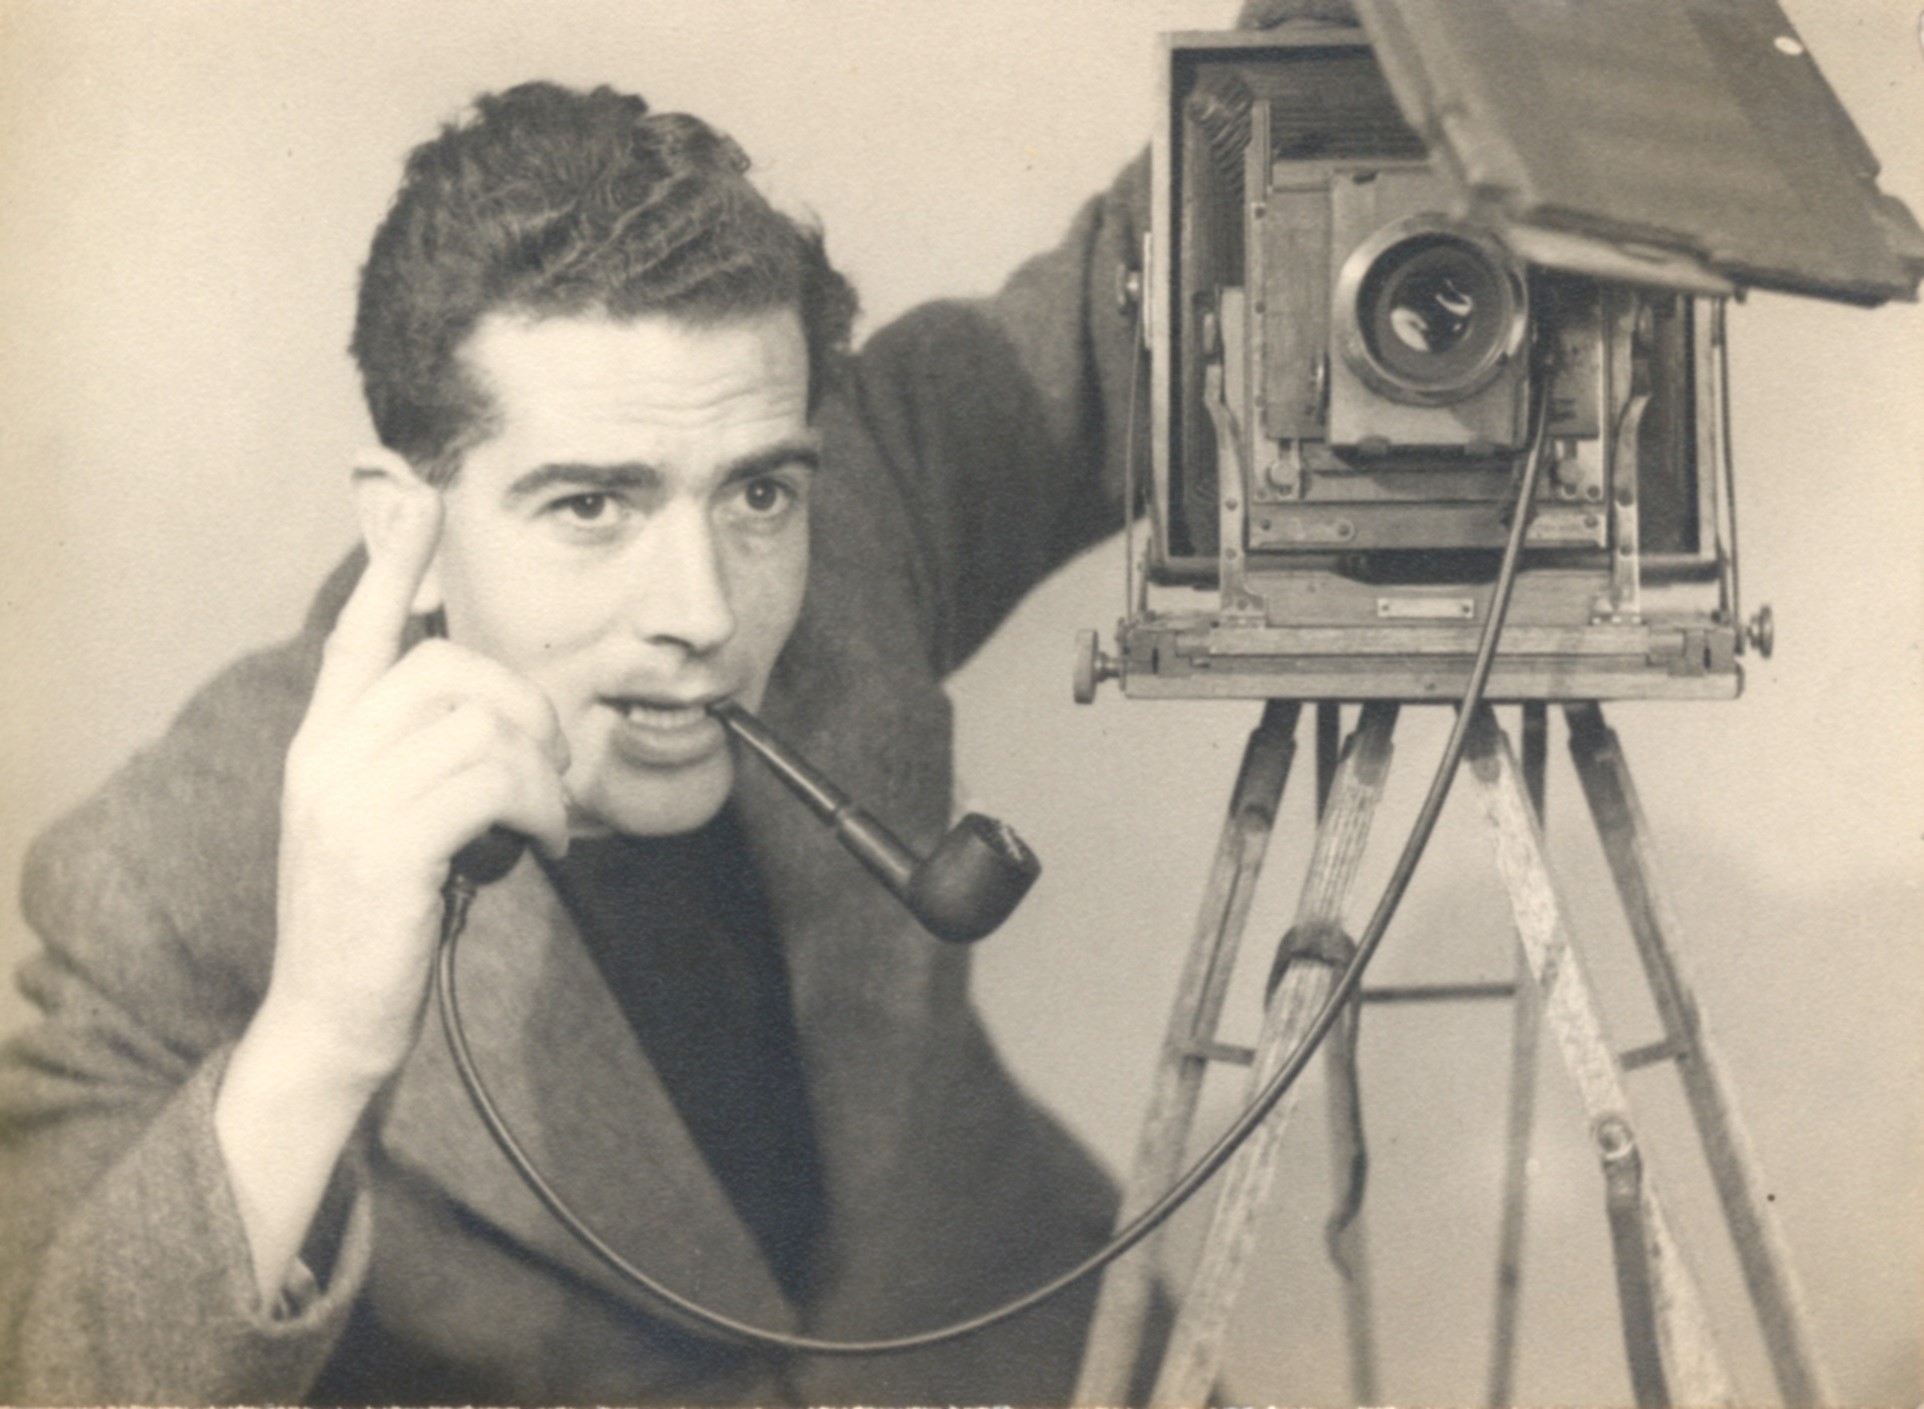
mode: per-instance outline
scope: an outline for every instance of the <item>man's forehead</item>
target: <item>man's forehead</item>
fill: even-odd
[[[778,405],[806,398],[809,368],[806,341],[799,312],[791,307],[700,321],[658,312],[620,318],[604,313],[535,316],[499,311],[483,319],[462,349],[463,362],[502,412],[550,412],[590,409],[603,402],[631,403],[637,410],[698,413],[746,397]]]

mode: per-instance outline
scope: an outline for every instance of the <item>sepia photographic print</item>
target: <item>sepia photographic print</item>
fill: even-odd
[[[1763,33],[1794,75],[1709,110],[1814,182],[1841,158],[1903,289],[1742,274],[1718,345],[1705,285],[1612,318],[1568,290],[1596,267],[1514,276],[1574,361],[1634,388],[1593,425],[1553,403],[1577,374],[1511,358],[1474,430],[1437,432],[1453,395],[1379,382],[1332,340],[1302,362],[1338,429],[1278,430],[1259,400],[1276,337],[1235,261],[1346,225],[1344,147],[1302,225],[1280,235],[1248,201],[1250,124],[1362,122],[1347,79],[1289,110],[1290,86],[1182,90],[1179,32],[1206,55],[1349,50],[1404,111],[1459,70],[1418,0],[1363,0],[1369,42],[1330,5],[1188,0],[0,0],[0,873],[0,1039],[0,1402],[1115,1402],[1194,1382],[1217,1403],[1679,1403],[1917,1404],[1924,1385],[1924,313],[1924,16],[1915,0],[1684,0],[1704,52]],[[1491,685],[1501,745],[1478,735],[1366,974],[1373,1001],[1295,1087],[1215,1335],[1173,1316],[1230,1241],[1217,1175],[1137,1255],[1145,1318],[1118,1330],[1090,1281],[972,1338],[860,1358],[781,1341],[906,1338],[994,1310],[1097,1250],[1131,1182],[1198,933],[1241,924],[1190,1126],[1162,1134],[1180,1172],[1245,1110],[1279,943],[1326,979],[1364,934],[1451,739],[1469,656],[1431,672],[1420,644],[1348,689],[1249,685],[1342,592],[1379,604],[1351,640],[1422,642],[1442,611],[1487,621],[1513,484],[1538,437],[1567,551],[1620,590],[1629,472],[1592,464],[1631,401],[1672,375],[1669,435],[1731,457],[1691,462],[1689,537],[1712,608],[1678,637],[1704,658],[1618,690],[1560,661]],[[501,881],[473,886],[458,987],[481,1073],[539,1171],[622,1258],[724,1316],[776,1333],[761,1344],[665,1309],[567,1233],[475,1113],[435,997],[436,883],[491,822],[512,830]],[[1417,537],[1320,545],[1334,584],[1260,592],[1216,534],[1270,532],[1224,483],[1343,482]],[[1640,63],[1653,1],[1502,0],[1546,46],[1515,53],[1518,88],[1564,121]],[[1403,701],[1366,844],[1325,916],[1304,897],[1336,741],[1388,717],[1365,699]],[[1682,164],[1647,111],[1620,131],[1573,131],[1595,173],[1652,172],[1741,206],[1750,171]],[[1218,142],[1234,234],[1161,270],[1187,188],[1156,183]],[[1681,988],[1654,995],[1607,847],[1633,835]],[[1599,699],[1634,789],[1628,821],[1600,821],[1571,758]],[[946,944],[929,874],[963,845],[994,887],[979,942]],[[1391,272],[1355,295],[1471,320],[1510,287]],[[1232,812],[1252,728],[1286,716],[1298,742],[1278,803]],[[1498,763],[1548,721],[1540,826],[1503,817]],[[1670,585],[1580,611],[1561,641],[1681,620]],[[1549,256],[1438,216],[1420,239],[1520,270]],[[1597,1090],[1628,1092],[1640,1189],[1617,1160]],[[511,754],[463,811],[417,807],[435,748],[441,798]],[[1227,900],[1223,857],[1258,813],[1246,890]],[[1558,631],[1524,569],[1517,642]],[[1091,1324],[1124,1348],[1109,1380],[1082,1360]],[[1521,1083],[1513,1071],[1519,1005],[1540,1019]],[[1582,10],[1593,66],[1553,41]],[[1169,492],[1154,459],[1209,449]],[[1435,456],[1384,471],[1408,426]],[[1164,1345],[1194,1356],[1191,1381],[1156,1376]],[[1202,614],[1159,637],[1142,608]],[[1693,291],[1699,322],[1655,355]],[[1823,81],[1863,141],[1820,115]],[[1535,980],[1517,940],[1542,919]]]

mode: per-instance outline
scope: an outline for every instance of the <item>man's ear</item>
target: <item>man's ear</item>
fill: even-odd
[[[394,545],[389,542],[404,508],[419,496],[439,497],[440,491],[421,476],[407,459],[381,446],[361,450],[355,456],[351,477],[356,510],[362,536],[370,556]],[[438,546],[423,575],[410,611],[420,614],[440,609],[443,599]]]

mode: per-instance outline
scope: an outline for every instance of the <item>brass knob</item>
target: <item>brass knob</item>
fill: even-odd
[[[1744,637],[1747,645],[1765,659],[1770,659],[1774,646],[1774,615],[1771,607],[1766,603],[1751,617],[1745,628]]]

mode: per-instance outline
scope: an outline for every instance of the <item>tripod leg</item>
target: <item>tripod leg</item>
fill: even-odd
[[[1328,1098],[1328,1126],[1333,1176],[1340,1202],[1325,1227],[1328,1253],[1342,1280],[1351,1396],[1357,1404],[1377,1403],[1373,1289],[1367,1244],[1367,1211],[1364,1203],[1367,1169],[1356,1062],[1360,1005],[1353,1000],[1327,1042],[1325,1067]]]
[[[1336,701],[1319,701],[1315,713],[1316,766],[1316,815],[1320,823],[1325,810],[1339,760],[1341,736],[1341,704]]]
[[[1808,1330],[1807,1319],[1781,1230],[1759,1191],[1764,1187],[1757,1161],[1726,1085],[1693,994],[1670,945],[1676,923],[1655,874],[1654,849],[1617,737],[1605,724],[1598,705],[1591,703],[1568,706],[1572,754],[1645,968],[1671,1053],[1678,1057],[1678,1068],[1760,1323],[1780,1394],[1791,1405],[1830,1403]]]
[[[1226,1167],[1201,1258],[1183,1302],[1152,1398],[1157,1404],[1194,1404],[1206,1401],[1218,1372],[1228,1325],[1254,1245],[1257,1219],[1266,1201],[1293,1101],[1288,1096]],[[1355,875],[1389,763],[1396,705],[1373,702],[1367,706],[1340,766],[1317,836],[1291,936],[1339,937],[1342,908]],[[1252,1092],[1268,1081],[1292,1053],[1329,994],[1339,954],[1300,954],[1284,966],[1268,1003],[1250,1079]]]
[[[1326,1225],[1327,1252],[1342,1281],[1351,1395],[1358,1404],[1376,1402],[1373,1295],[1367,1248],[1367,1217],[1363,1199],[1367,1170],[1355,1056],[1360,1006],[1354,1005],[1332,1033],[1326,1054],[1327,1115],[1333,1183],[1338,1192],[1338,1205]],[[1315,714],[1317,819],[1322,822],[1339,762],[1341,707],[1338,701],[1320,701]]]
[[[1547,864],[1541,828],[1526,795],[1510,747],[1486,707],[1472,731],[1466,753],[1494,831],[1498,864],[1508,888],[1520,937],[1541,996],[1545,1024],[1556,1037],[1606,1163],[1606,1172],[1626,1147],[1634,1148],[1635,1134],[1616,1056],[1606,1037],[1600,1011],[1573,944]],[[1685,1264],[1647,1170],[1635,1191],[1651,1307],[1668,1383],[1684,1404],[1731,1403],[1731,1386],[1714,1343],[1695,1282]],[[1648,1363],[1647,1347],[1637,1343],[1640,1298],[1626,1299],[1625,1327],[1632,1365]],[[1619,1263],[1620,1278],[1641,1270]]]
[[[1527,957],[1519,946],[1516,952],[1515,995],[1513,999],[1510,1087],[1489,1387],[1486,1402],[1494,1409],[1514,1402],[1514,1378],[1528,1192],[1529,1154],[1533,1125],[1541,1018]],[[1538,701],[1523,705],[1522,764],[1525,785],[1539,822],[1544,818],[1547,752],[1547,709]]]
[[[1137,1216],[1176,1180],[1195,1112],[1246,919],[1294,753],[1293,737],[1301,705],[1292,701],[1270,701],[1247,744],[1164,1041],[1151,1102],[1139,1137],[1131,1178],[1119,1212],[1118,1227]],[[1152,1235],[1106,1271],[1095,1309],[1074,1400],[1080,1404],[1118,1404],[1126,1402],[1153,1300],[1159,1235]]]

